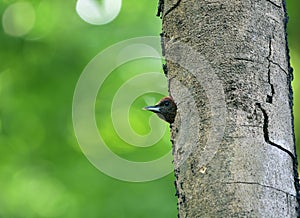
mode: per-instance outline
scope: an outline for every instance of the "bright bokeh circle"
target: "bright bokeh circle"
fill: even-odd
[[[23,36],[30,32],[33,27],[34,27],[36,16],[35,11],[31,3],[24,1],[20,1],[22,2],[18,2],[14,3],[7,7],[3,14],[2,19],[2,24],[4,32],[9,35],[17,37]]]

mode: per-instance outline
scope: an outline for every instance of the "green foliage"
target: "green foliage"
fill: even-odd
[[[109,46],[122,40],[138,36],[159,35],[162,21],[156,17],[157,0],[124,0],[119,16],[110,23],[100,26],[91,25],[80,19],[75,10],[75,1],[47,0],[30,0],[36,12],[34,25],[32,30],[20,37],[11,36],[5,33],[2,24],[0,36],[0,149],[0,217],[61,217],[65,218],[98,217],[120,218],[125,217],[163,217],[176,217],[176,200],[172,174],[158,180],[145,183],[131,183],[119,181],[105,175],[91,165],[82,153],[74,135],[72,123],[72,98],[77,81],[87,63],[98,53]],[[128,160],[139,161],[151,160],[167,153],[171,147],[168,133],[156,144],[150,148],[136,148],[123,141],[113,129],[113,125],[109,117],[112,98],[119,86],[125,81],[143,70],[156,71],[157,63],[137,61],[120,67],[107,78],[106,82],[99,92],[96,104],[96,114],[99,131],[106,142],[115,153]],[[300,104],[299,95],[300,91],[299,64],[300,51],[299,30],[299,2],[289,0],[288,5],[290,20],[288,28],[290,45],[295,78],[293,85],[295,93],[295,125],[298,142],[300,139]],[[131,127],[142,136],[150,132],[150,127],[147,123],[151,114],[140,110],[146,103],[145,98],[155,103],[163,96],[153,93],[148,93],[135,100],[130,111],[130,122],[136,124]],[[3,15],[8,6],[16,1],[4,0],[0,2],[0,14]],[[22,25],[23,20],[17,21]]]
[[[131,183],[119,181],[104,174],[95,168],[82,153],[74,135],[72,123],[72,99],[77,80],[88,62],[100,51],[113,44],[132,37],[148,35],[158,35],[161,28],[161,20],[155,16],[157,1],[139,0],[123,1],[122,9],[118,17],[110,23],[100,26],[91,25],[81,20],[75,10],[75,1],[48,0],[44,1],[30,1],[36,12],[36,21],[32,30],[23,36],[15,37],[4,33],[3,26],[0,35],[1,44],[0,59],[0,172],[0,184],[2,192],[0,198],[0,217],[74,217],[176,217],[176,202],[173,174],[149,183]],[[123,142],[116,134],[109,119],[111,100],[117,89],[124,81],[140,72],[141,68],[138,64],[128,65],[118,68],[105,82],[99,93],[96,105],[96,114],[100,132],[115,153],[130,160],[139,161],[150,160],[168,152],[171,147],[168,133],[152,148],[143,148],[137,149]],[[132,127],[141,134],[147,134],[150,130],[148,123],[150,113],[141,110],[145,105],[144,97],[142,96],[134,102],[130,115],[131,122],[137,125]],[[1,1],[0,6],[0,13],[3,14],[9,5],[16,1]],[[162,95],[148,93],[155,103]],[[143,64],[146,68],[151,71],[151,61]]]

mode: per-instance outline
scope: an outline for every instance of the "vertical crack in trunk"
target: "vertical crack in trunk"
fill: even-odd
[[[263,123],[263,128],[264,138],[267,143],[285,152],[286,152],[294,161],[295,157],[293,153],[282,146],[271,141],[269,137],[269,129],[268,131],[269,125],[269,119],[268,115],[266,111],[261,105],[260,103],[256,103],[256,105],[262,112],[264,120]]]
[[[266,102],[272,104],[273,100],[273,96],[275,93],[274,86],[271,82],[271,62],[272,46],[272,39],[270,36],[269,41],[269,53],[267,58],[268,62],[268,82],[271,88],[271,95],[267,95]]]
[[[269,133],[269,117],[266,111],[262,106],[260,103],[256,103],[256,106],[262,111],[263,117],[263,128],[264,138],[267,143],[281,150],[289,155],[292,159],[293,165],[294,179],[294,183],[296,191],[296,197],[298,202],[300,202],[300,192],[299,194],[300,187],[298,175],[298,165],[297,158],[293,153],[282,146],[270,140]],[[299,205],[296,209],[299,215]]]

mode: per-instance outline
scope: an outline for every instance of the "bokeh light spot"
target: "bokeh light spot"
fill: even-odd
[[[6,33],[10,35],[18,37],[21,36],[25,35],[33,28],[35,21],[35,11],[32,5],[28,2],[19,2],[12,4],[4,11],[2,19],[2,23],[5,34]]]
[[[122,3],[122,0],[103,0],[101,4],[96,0],[77,0],[76,10],[79,16],[86,22],[95,25],[101,25],[106,24],[110,22],[116,18],[120,11]]]

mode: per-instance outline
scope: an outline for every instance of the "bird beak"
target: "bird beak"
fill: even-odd
[[[159,106],[149,106],[142,108],[145,110],[151,111],[155,113],[160,113],[160,109]]]

